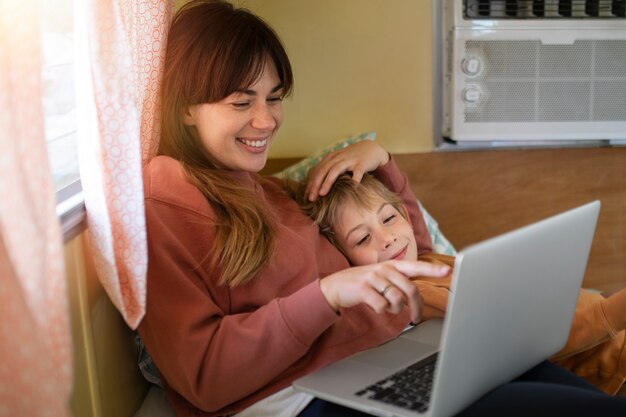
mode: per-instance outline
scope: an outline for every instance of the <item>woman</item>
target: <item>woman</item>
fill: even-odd
[[[149,252],[147,312],[138,330],[163,378],[168,395],[179,416],[247,415],[262,416],[329,415],[325,403],[289,389],[292,380],[327,364],[396,336],[408,323],[421,318],[420,293],[407,277],[418,275],[444,277],[450,268],[414,261],[396,261],[351,268],[342,254],[320,235],[318,229],[282,191],[280,182],[256,174],[266,163],[268,149],[282,121],[282,99],[292,91],[292,71],[286,53],[272,29],[254,15],[220,0],[199,0],[186,5],[175,16],[168,38],[162,89],[163,130],[158,155],[143,169]],[[358,143],[325,159],[310,175],[308,193],[311,199],[326,192],[339,174],[351,170],[356,181],[369,170],[387,186],[408,200],[414,198],[390,156],[375,142]],[[409,215],[423,230],[417,250],[430,251],[430,242],[418,208],[412,207]]]

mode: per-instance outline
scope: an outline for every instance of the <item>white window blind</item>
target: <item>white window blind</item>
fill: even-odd
[[[43,60],[42,64],[43,98],[43,103],[45,118],[45,129],[49,160],[57,192],[68,187],[79,180],[78,161],[76,143],[76,103],[74,85],[74,54],[72,0],[42,0],[42,28],[42,38]]]

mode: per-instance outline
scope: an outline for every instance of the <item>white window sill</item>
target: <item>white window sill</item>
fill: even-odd
[[[76,181],[75,183],[57,192],[57,200],[56,213],[59,220],[64,244],[85,230],[86,226],[86,213],[84,199],[80,182]]]

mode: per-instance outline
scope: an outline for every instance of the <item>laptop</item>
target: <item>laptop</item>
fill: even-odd
[[[561,349],[567,341],[592,242],[600,206],[599,200],[587,204],[466,248],[457,254],[445,320],[432,319],[408,330],[392,341],[351,356],[296,380],[293,385],[295,389],[313,394],[317,397],[374,415],[403,417],[426,416],[438,417],[454,415],[497,386],[515,378]],[[397,393],[394,387],[404,381],[404,385]]]

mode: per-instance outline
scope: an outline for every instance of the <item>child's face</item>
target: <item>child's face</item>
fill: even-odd
[[[393,206],[380,197],[376,197],[372,208],[360,208],[352,201],[346,203],[337,222],[332,229],[335,234],[335,239],[353,265],[363,265],[372,264],[392,259],[417,260],[417,246],[411,225]]]

